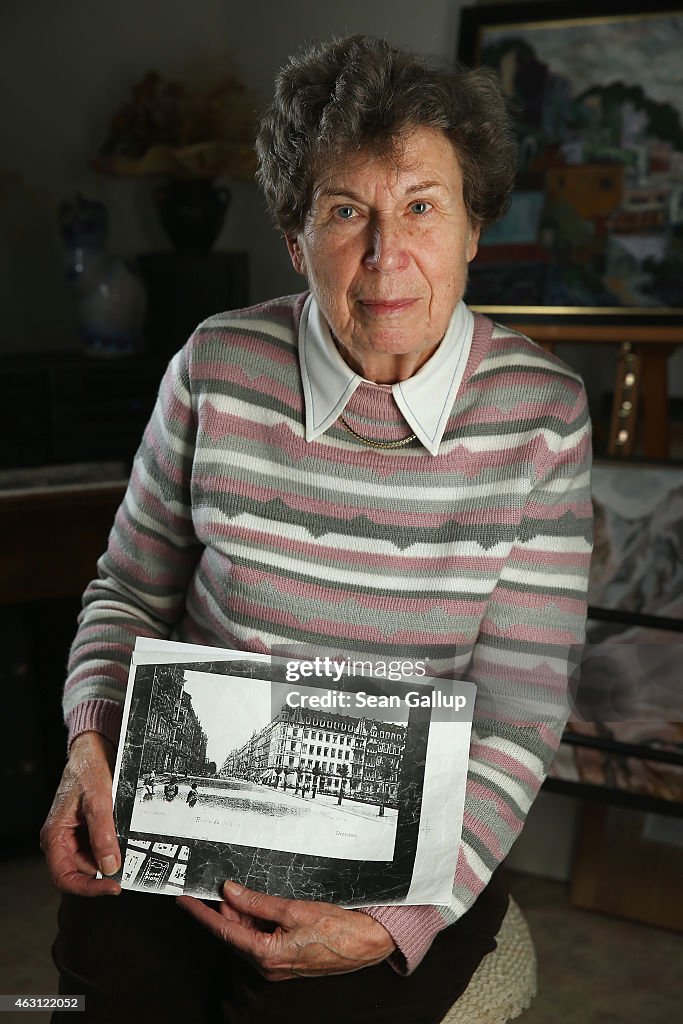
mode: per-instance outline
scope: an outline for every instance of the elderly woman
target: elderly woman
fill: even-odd
[[[284,67],[258,134],[259,180],[297,271],[307,278],[309,291],[208,319],[171,362],[96,579],[87,589],[64,696],[71,746],[64,778],[41,837],[52,875],[64,895],[55,953],[65,993],[85,992],[91,1020],[268,1021],[437,1022],[463,991],[478,963],[492,949],[508,900],[499,865],[516,838],[556,748],[563,725],[569,654],[582,637],[590,543],[589,424],[583,387],[576,374],[525,338],[471,312],[461,300],[481,231],[504,211],[514,172],[514,148],[502,98],[487,72],[437,70],[380,40],[356,36],[309,49]],[[466,676],[478,684],[462,839],[450,907],[379,906],[355,912],[324,903],[274,898],[226,883],[222,904],[125,892],[109,877],[121,864],[111,811],[111,767],[120,726],[129,657],[137,634],[262,652],[297,642],[356,653],[428,661],[433,675]],[[164,971],[169,950],[182,971]],[[108,893],[116,900],[83,900]]]

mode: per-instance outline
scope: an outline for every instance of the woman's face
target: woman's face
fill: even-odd
[[[399,163],[362,154],[330,169],[315,183],[311,208],[301,234],[287,240],[294,267],[306,277],[346,361],[367,379],[390,384],[410,376],[430,357],[443,337],[453,311],[465,290],[468,264],[476,255],[479,230],[471,225],[463,202],[461,169],[454,148],[441,131],[422,127],[408,137]]]

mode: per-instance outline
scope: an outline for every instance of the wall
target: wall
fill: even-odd
[[[110,212],[112,249],[125,255],[169,246],[158,223],[152,197],[154,182],[112,179],[96,175],[87,166],[103,142],[112,113],[127,99],[132,85],[151,67],[170,75],[195,61],[225,53],[261,103],[268,99],[275,71],[301,42],[357,31],[385,34],[399,43],[450,59],[455,51],[459,6],[452,0],[423,0],[417,8],[412,2],[348,0],[342,5],[312,0],[251,0],[247,4],[224,0],[119,0],[113,5],[100,0],[4,0],[0,38],[0,268],[1,352],[76,347],[74,300],[62,279],[62,249],[55,216],[59,203],[78,192],[105,201]],[[251,299],[256,300],[300,289],[302,282],[291,270],[284,246],[268,222],[255,184],[234,183],[232,207],[217,248],[247,249],[251,262]]]
[[[513,846],[506,862],[508,867],[512,870],[560,881],[568,881],[571,877],[571,870],[582,802],[572,797],[541,791],[530,809],[522,833]]]

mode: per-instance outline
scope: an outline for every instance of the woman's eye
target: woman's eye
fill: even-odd
[[[355,214],[354,208],[350,206],[344,206],[337,208],[336,213],[337,217],[344,220],[349,220],[353,218]]]
[[[423,214],[427,212],[431,209],[431,205],[425,201],[418,201],[413,203],[410,208],[412,213],[419,214]]]

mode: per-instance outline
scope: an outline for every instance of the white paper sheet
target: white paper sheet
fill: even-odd
[[[368,679],[347,680],[337,689],[327,681],[302,680],[294,686],[272,678],[274,669],[267,655],[140,638],[133,653],[114,783],[115,817],[125,857],[120,879],[123,887],[164,892],[178,892],[218,899],[219,883],[227,877],[284,897],[323,899],[348,907],[382,904],[449,904],[460,842],[475,688],[470,682],[437,680],[373,681],[391,708],[291,709],[281,695],[293,689],[296,700],[321,697],[357,703],[368,690]],[[185,730],[206,735],[206,752],[187,774],[174,768],[188,752]],[[431,692],[436,682],[443,699],[458,696],[465,709],[409,708],[408,702]],[[178,793],[167,800],[163,789],[173,773]],[[151,762],[157,764],[154,783],[144,782]],[[194,780],[198,797],[193,806],[188,800]],[[215,761],[217,778],[207,769]]]

